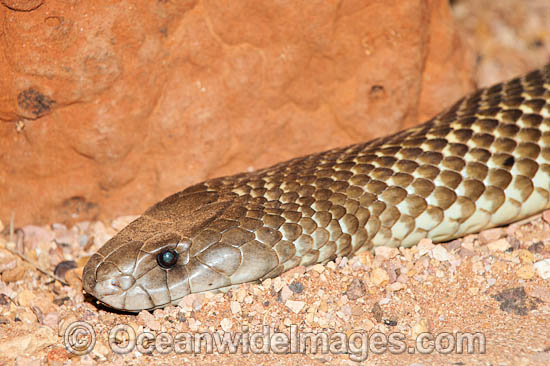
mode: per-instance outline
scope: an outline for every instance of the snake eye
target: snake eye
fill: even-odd
[[[165,269],[169,269],[173,267],[176,263],[178,258],[178,253],[173,250],[173,249],[169,249],[162,252],[157,255],[157,262],[159,266]]]

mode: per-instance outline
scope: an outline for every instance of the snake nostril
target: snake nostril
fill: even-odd
[[[134,285],[135,281],[135,279],[131,276],[124,275],[122,276],[118,276],[113,279],[113,285],[119,288],[124,291],[128,290],[130,288]]]

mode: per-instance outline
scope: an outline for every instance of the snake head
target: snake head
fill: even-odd
[[[83,271],[83,289],[110,307],[128,311],[157,308],[176,303],[183,297],[191,293],[204,292],[258,279],[273,270],[278,264],[278,256],[269,246],[256,242],[254,233],[239,227],[247,210],[234,202],[234,198],[207,191],[194,192],[189,189],[169,197],[155,205],[113,237],[90,258]]]

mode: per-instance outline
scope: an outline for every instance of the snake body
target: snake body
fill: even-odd
[[[83,288],[108,306],[129,311],[157,308],[176,303],[186,295],[277,276],[296,266],[327,262],[339,256],[347,256],[379,246],[411,247],[425,237],[440,242],[528,217],[550,207],[550,64],[521,77],[480,90],[462,99],[424,124],[372,141],[297,158],[258,171],[213,179],[190,187],[157,203],[110,240],[91,257],[83,272]]]

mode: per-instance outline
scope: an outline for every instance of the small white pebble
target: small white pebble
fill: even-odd
[[[279,292],[282,288],[284,285],[284,283],[280,277],[277,277],[273,279],[273,288],[275,292]]]
[[[540,277],[546,280],[550,278],[550,259],[545,259],[534,263],[534,268]]]
[[[417,246],[418,251],[418,255],[421,256],[425,255],[427,253],[435,247],[431,239],[426,238],[422,238],[424,239],[421,239]]]
[[[374,248],[375,254],[376,257],[380,257],[383,259],[389,259],[393,258],[399,254],[399,250],[396,248],[384,246],[379,246]]]
[[[227,318],[223,318],[220,323],[220,325],[223,331],[227,332],[231,330],[232,326],[232,322],[231,320]]]
[[[499,252],[503,252],[510,248],[510,243],[504,238],[497,240],[487,244],[487,247],[492,251]]]
[[[478,239],[481,245],[487,244],[496,241],[506,235],[506,230],[501,228],[494,228],[490,229],[484,230],[478,234]]]
[[[390,298],[382,298],[379,302],[380,305],[384,305],[388,304],[391,300]]]
[[[287,285],[284,285],[281,291],[281,298],[282,302],[285,302],[292,297],[293,293]]]
[[[320,274],[325,271],[325,266],[319,263],[309,268],[309,270],[313,270],[319,273]]]
[[[295,313],[297,314],[304,308],[305,304],[305,302],[301,301],[288,300],[285,302],[285,306],[286,306]]]
[[[241,306],[239,302],[235,301],[231,301],[230,306],[231,311],[233,314],[237,314],[241,313]]]
[[[449,253],[443,246],[439,245],[434,247],[431,251],[433,258],[441,262],[450,260],[449,259]]]
[[[343,268],[347,264],[349,260],[348,261],[348,257],[343,257],[338,265],[339,268]]]

